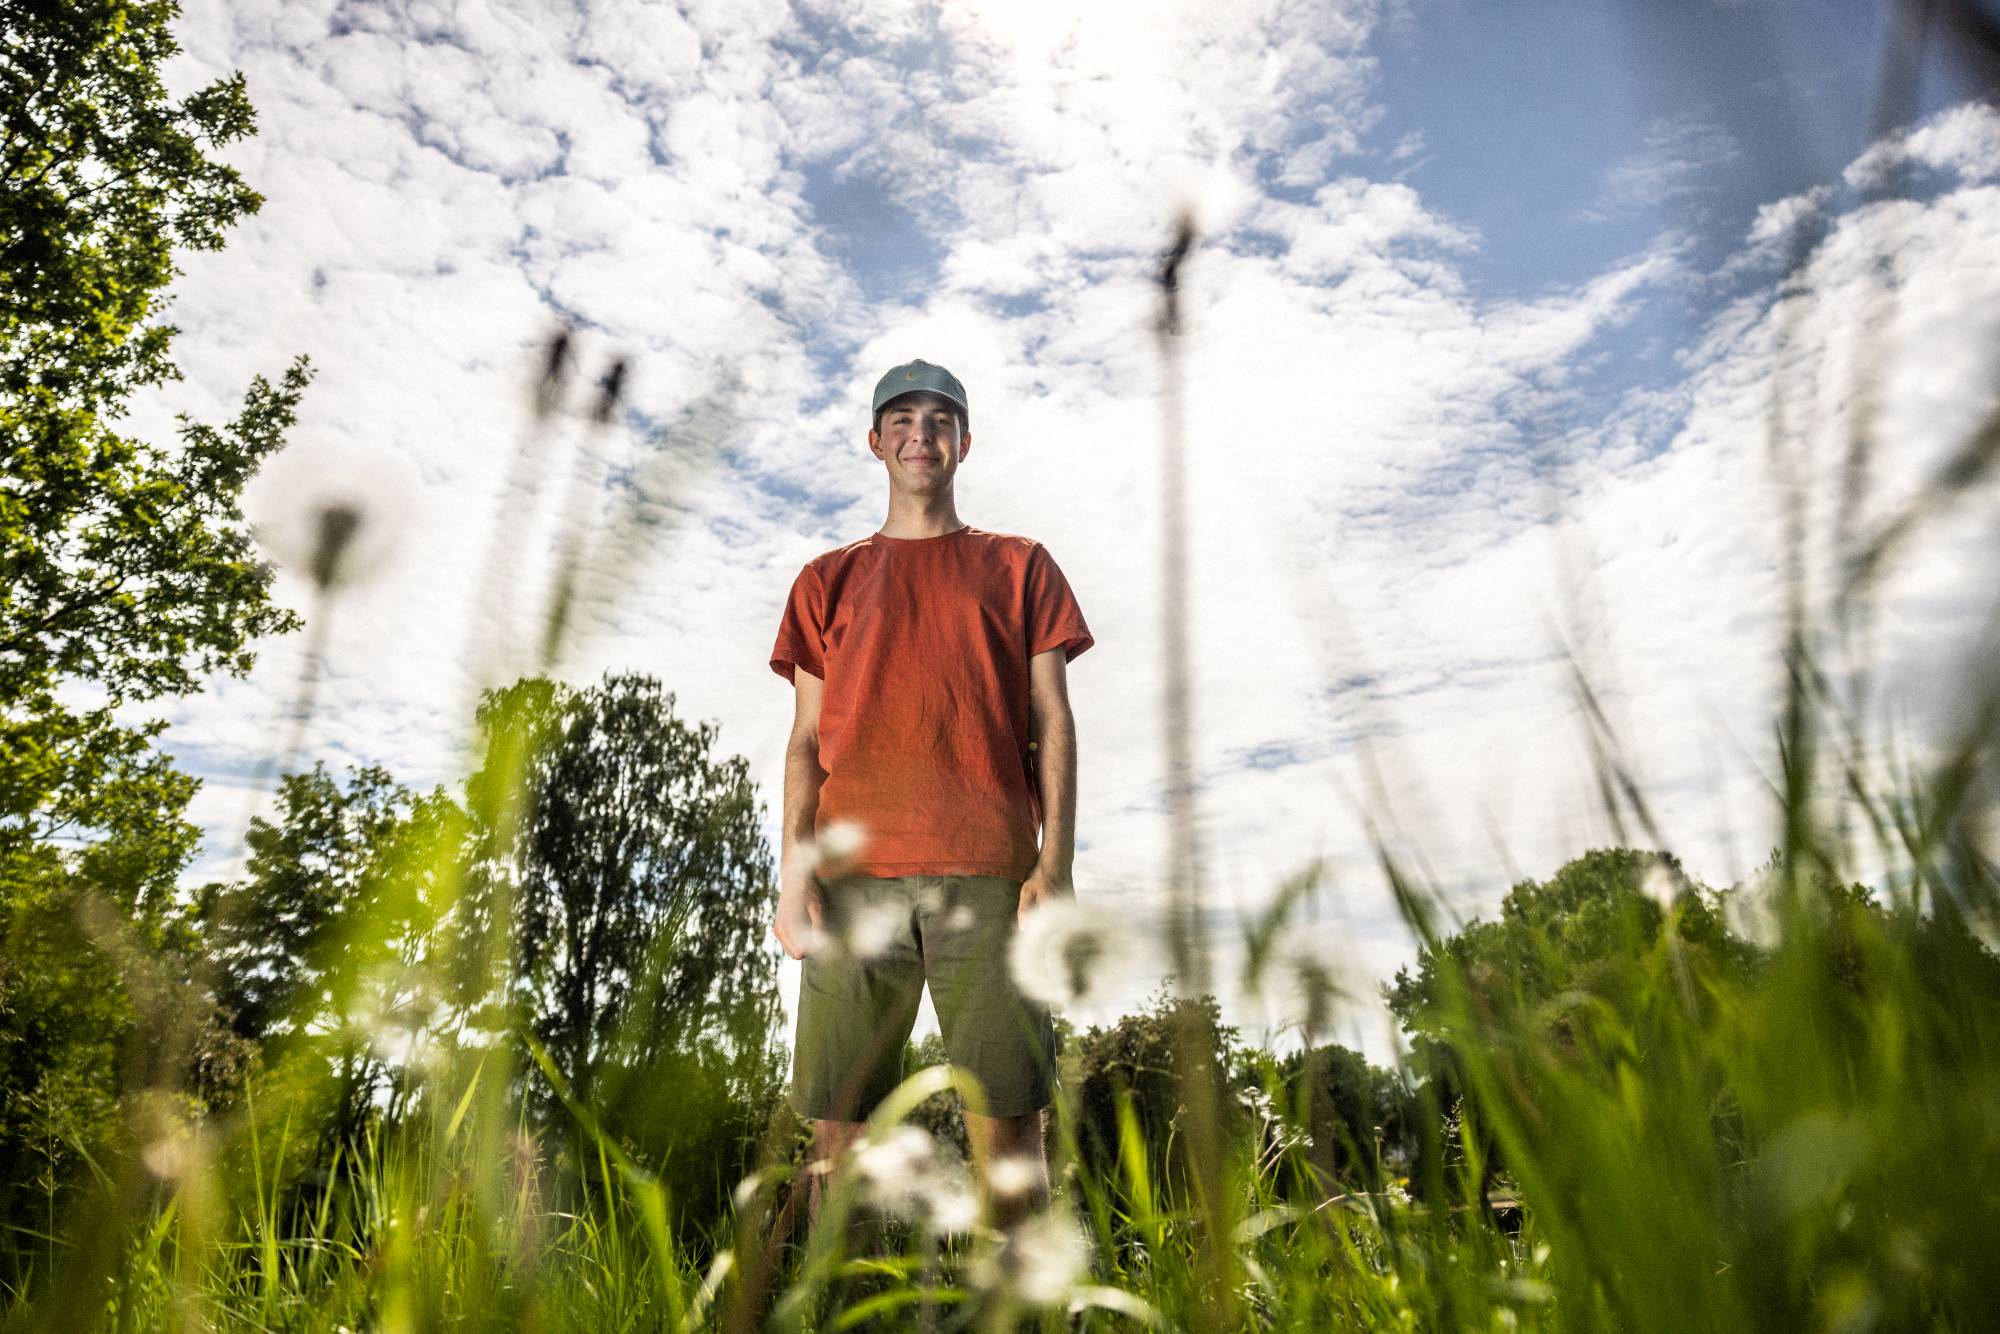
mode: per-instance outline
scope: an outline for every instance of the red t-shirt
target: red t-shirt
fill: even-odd
[[[1030,727],[1029,658],[1060,646],[1071,661],[1094,642],[1066,581],[1049,552],[1030,539],[967,527],[938,537],[902,540],[877,534],[813,559],[792,584],[770,666],[789,681],[800,667],[825,682],[819,728],[820,763],[827,776],[820,791],[816,826],[851,820],[864,839],[851,867],[855,874],[878,877],[985,874],[1025,880],[1037,860],[1040,812]]]

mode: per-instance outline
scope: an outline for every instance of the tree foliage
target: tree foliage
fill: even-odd
[[[715,724],[686,725],[673,714],[673,699],[653,677],[625,672],[581,691],[538,677],[486,696],[479,718],[495,739],[488,752],[526,756],[523,815],[509,845],[489,849],[480,862],[509,900],[518,971],[509,982],[509,999],[580,1095],[588,1093],[608,1067],[639,1071],[697,1049],[760,1072],[770,1065],[769,1039],[777,1021],[776,956],[765,937],[775,898],[773,866],[746,760],[717,754]],[[468,804],[475,813],[495,809],[486,790],[497,780],[489,764],[471,779]],[[504,832],[485,826],[484,838],[505,840]]]
[[[307,774],[286,776],[280,783],[275,823],[255,817],[245,839],[250,851],[241,885],[206,887],[203,896],[210,954],[218,962],[218,997],[232,1013],[236,1031],[261,1044],[324,1023],[333,1000],[332,976],[346,963],[350,919],[363,909],[370,873],[412,798],[380,765],[355,770],[344,792],[321,763]]]
[[[1739,952],[1721,920],[1715,895],[1687,878],[1674,856],[1624,848],[1593,850],[1568,862],[1546,881],[1520,880],[1504,896],[1497,921],[1471,920],[1453,934],[1420,949],[1414,969],[1400,969],[1385,995],[1393,1014],[1414,1034],[1436,1030],[1448,978],[1471,989],[1473,1003],[1490,1012],[1530,1011],[1565,997],[1586,995],[1618,1003],[1629,1001],[1647,956],[1659,938],[1668,910],[1674,914],[1676,938],[1689,948],[1733,955]],[[1560,1023],[1560,1006],[1546,1015],[1552,1023]]]
[[[166,94],[158,67],[178,49],[169,30],[174,4],[87,0],[80,3],[8,3],[0,56],[6,123],[0,146],[0,450],[6,461],[0,503],[0,833],[14,849],[68,828],[97,827],[106,812],[94,793],[143,761],[159,726],[124,728],[112,716],[116,705],[193,691],[209,671],[247,672],[256,638],[297,628],[297,617],[268,600],[268,572],[255,558],[237,501],[244,482],[283,439],[309,375],[302,359],[275,384],[255,377],[238,416],[220,428],[183,419],[172,446],[137,439],[117,429],[131,393],[178,377],[169,353],[174,328],[161,320],[177,248],[211,249],[262,201],[214,151],[253,132],[254,116],[239,74],[175,100]],[[82,694],[99,702],[89,709],[69,703]]]
[[[1287,1095],[1291,1120],[1305,1129],[1310,1139],[1311,1159],[1322,1179],[1314,1184],[1317,1193],[1339,1188],[1374,1190],[1399,1169],[1407,1170],[1415,1155],[1415,1110],[1410,1092],[1399,1074],[1370,1064],[1361,1053],[1335,1043],[1289,1053],[1275,1064]]]
[[[149,989],[187,972],[197,938],[173,888],[199,843],[183,812],[196,786],[155,745],[166,722],[125,723],[120,706],[196,690],[206,672],[247,672],[256,638],[296,628],[297,617],[274,605],[237,503],[244,481],[282,441],[309,375],[301,359],[275,384],[256,377],[234,419],[218,427],[183,419],[173,442],[142,441],[120,427],[132,394],[176,379],[164,309],[178,251],[212,249],[261,201],[217,152],[252,132],[254,118],[241,76],[231,75],[178,100],[167,93],[159,69],[174,52],[172,2],[6,0],[0,7],[0,468],[0,1201],[9,1220],[25,1195],[46,1228],[60,1179],[100,1149],[122,1090],[180,1077],[137,1037],[158,997],[133,980],[131,958],[158,960]],[[245,1053],[209,1015],[198,1039],[196,1086],[237,1080]]]
[[[1183,1073],[1176,1061],[1176,1031],[1185,1017],[1209,1030],[1209,1049],[1230,1060],[1223,1074],[1228,1090],[1223,1105],[1232,1117],[1242,1110],[1235,1096],[1253,1085],[1249,1073],[1242,1068],[1238,1029],[1222,1022],[1219,1002],[1211,995],[1192,998],[1173,995],[1162,988],[1141,1013],[1124,1016],[1108,1027],[1092,1026],[1074,1040],[1074,1054],[1064,1064],[1076,1077],[1073,1085],[1079,1117],[1078,1151],[1096,1169],[1115,1179],[1120,1161],[1122,1115],[1130,1114],[1161,1180],[1180,1182],[1184,1179],[1175,1142],[1184,1108],[1179,1092]],[[1230,1134],[1247,1133],[1247,1125],[1230,1127]]]
[[[310,773],[285,776],[280,785],[274,820],[254,819],[246,840],[250,851],[241,881],[204,885],[197,902],[219,1007],[240,1039],[253,1046],[287,1092],[300,1100],[299,1115],[319,1127],[324,1147],[351,1146],[377,1118],[406,1111],[423,1073],[411,1067],[444,1036],[438,1028],[451,1022],[428,975],[456,889],[466,819],[443,789],[418,797],[378,766],[351,768],[344,788],[318,763]]]

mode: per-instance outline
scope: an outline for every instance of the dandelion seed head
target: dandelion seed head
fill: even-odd
[[[1089,1243],[1073,1220],[1064,1211],[1050,1209],[1025,1220],[1010,1229],[999,1246],[974,1265],[973,1280],[983,1287],[1005,1291],[1020,1301],[1035,1305],[1049,1305],[1064,1301],[1088,1269]]]
[[[625,385],[629,375],[629,362],[621,357],[615,361],[598,385],[598,393],[592,408],[592,419],[600,425],[607,424],[614,419],[625,394]]]
[[[1027,914],[1010,944],[1010,969],[1017,984],[1028,997],[1069,1011],[1088,1010],[1123,1001],[1136,980],[1141,953],[1131,926],[1099,907],[1069,897],[1042,903]]]
[[[334,585],[340,577],[343,557],[363,523],[365,516],[357,506],[346,502],[336,502],[320,509],[317,515],[318,531],[309,569],[315,583],[324,588]]]
[[[196,1159],[195,1147],[191,1136],[182,1131],[164,1135],[148,1143],[141,1151],[141,1159],[148,1172],[157,1179],[164,1181],[178,1180],[186,1175],[194,1166]]]
[[[1332,1028],[1342,1004],[1352,999],[1355,993],[1347,980],[1348,970],[1344,962],[1345,940],[1335,927],[1305,927],[1292,931],[1255,972],[1245,975],[1245,990],[1263,1000],[1269,1025],[1279,1030],[1300,1028],[1309,1039]]]
[[[906,920],[905,913],[893,902],[865,904],[850,915],[843,934],[843,943],[851,956],[862,959],[878,958],[889,949]]]
[[[323,591],[363,584],[387,566],[409,529],[408,514],[423,485],[412,460],[401,451],[378,445],[308,442],[286,447],[275,456],[245,488],[244,503],[256,539],[277,565],[300,572]]]
[[[855,1149],[855,1166],[863,1180],[876,1187],[902,1188],[913,1181],[935,1161],[936,1153],[931,1136],[920,1127],[904,1123],[891,1128],[883,1137],[864,1139]]]
[[[865,1140],[854,1149],[854,1166],[870,1203],[894,1215],[920,1221],[941,1232],[964,1232],[977,1221],[978,1203],[962,1167],[947,1162],[934,1139],[920,1127],[903,1122],[879,1138]]]
[[[1781,898],[1784,892],[1784,879],[1780,872],[1771,868],[1743,883],[1723,897],[1723,916],[1729,929],[1743,939],[1765,949],[1776,948],[1782,936]]]
[[[963,1174],[946,1169],[940,1170],[915,1194],[933,1230],[942,1233],[959,1233],[971,1230],[978,1222],[979,1206],[977,1198]]]
[[[811,850],[815,870],[830,878],[842,875],[859,855],[866,843],[866,830],[859,822],[845,819],[835,819],[819,829]]]
[[[997,1196],[1010,1199],[1025,1196],[1037,1188],[1041,1179],[1041,1172],[1035,1158],[1018,1154],[998,1157],[990,1164],[987,1175],[989,1188]]]
[[[544,347],[542,370],[536,381],[532,402],[533,412],[538,419],[545,419],[554,414],[560,403],[561,394],[570,370],[572,333],[567,329],[559,329]]]

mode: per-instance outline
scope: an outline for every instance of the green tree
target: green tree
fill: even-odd
[[[1073,1077],[1078,1121],[1078,1153],[1106,1181],[1120,1178],[1120,1104],[1127,1104],[1157,1180],[1186,1185],[1183,1154],[1173,1147],[1183,1114],[1174,1035],[1185,1017],[1206,1029],[1225,1081],[1224,1115],[1234,1123],[1227,1126],[1226,1142],[1238,1142],[1250,1128],[1244,1124],[1239,1096],[1255,1087],[1239,1044],[1239,1030],[1222,1022],[1219,1002],[1210,994],[1193,999],[1172,995],[1162,987],[1141,1013],[1124,1016],[1108,1027],[1092,1026],[1074,1040],[1074,1056],[1065,1058],[1064,1076]]]
[[[75,853],[53,844],[28,845],[0,863],[0,904],[6,909],[0,932],[0,1219],[17,1219],[23,1200],[34,1197],[45,1215],[70,1175],[109,1126],[132,1029],[133,1009],[117,967],[77,912],[86,891],[130,922],[140,944],[158,950],[177,940],[175,919],[163,909],[174,871],[191,856],[197,832],[175,816],[194,783],[157,756],[118,772],[92,798],[108,829],[101,839]]]
[[[256,559],[237,503],[243,482],[280,443],[308,378],[302,359],[275,385],[256,377],[236,419],[220,428],[183,419],[173,447],[135,439],[116,429],[131,393],[178,378],[168,354],[174,328],[160,320],[177,248],[213,249],[262,199],[210,152],[252,133],[255,119],[239,74],[176,101],[166,95],[158,67],[178,49],[168,28],[175,4],[84,0],[78,3],[8,3],[0,69],[6,103],[0,174],[0,443],[7,459],[0,499],[0,698],[6,732],[0,765],[0,832],[15,848],[70,827],[93,827],[103,808],[89,796],[119,768],[140,765],[158,728],[122,729],[111,716],[118,704],[192,692],[209,671],[247,672],[256,637],[297,628],[297,616],[269,603],[267,570]],[[56,697],[59,686],[96,697],[100,707],[76,710]]]
[[[727,1047],[745,1030],[760,1034],[776,1020],[776,953],[766,940],[774,893],[772,860],[760,826],[762,811],[744,759],[716,754],[717,729],[711,722],[689,727],[673,714],[673,697],[653,677],[626,672],[579,691],[537,677],[486,697],[481,720],[501,719],[532,734],[524,817],[506,869],[512,876],[517,965],[513,997],[579,1096],[586,1096],[604,1059],[642,1063],[665,1052],[705,1044]]]
[[[284,1071],[284,1085],[319,1097],[311,1112],[326,1121],[326,1146],[351,1142],[384,1106],[379,1095],[394,1086],[386,1111],[399,1112],[418,1086],[401,1053],[439,1041],[440,995],[428,977],[440,927],[455,892],[464,816],[442,789],[417,797],[379,766],[351,768],[345,789],[318,763],[311,772],[281,780],[275,821],[254,819],[246,840],[250,850],[241,882],[205,885],[197,898],[218,1004],[236,1033]]]
[[[0,25],[0,494],[0,1006],[0,1200],[22,1189],[52,1200],[65,1168],[22,1181],[19,1165],[66,1144],[71,1166],[106,1132],[120,1086],[175,1079],[172,1054],[133,1039],[142,1018],[107,947],[183,951],[160,968],[183,971],[191,933],[173,887],[199,841],[182,814],[194,786],[155,746],[165,722],[122,723],[120,706],[195,690],[209,671],[247,672],[255,638],[296,628],[298,618],[272,604],[237,503],[243,482],[282,441],[308,377],[301,359],[275,384],[255,378],[235,419],[219,427],[183,420],[172,444],[139,440],[119,428],[132,394],[173,380],[172,326],[161,319],[178,249],[213,249],[261,200],[215,152],[252,132],[255,118],[239,75],[174,100],[158,75],[174,51],[172,3],[6,0]],[[210,1042],[221,1069],[237,1058]]]
[[[1505,894],[1497,920],[1472,919],[1455,933],[1420,949],[1414,970],[1402,968],[1384,992],[1389,1007],[1412,1038],[1412,1070],[1420,1082],[1416,1119],[1418,1189],[1428,1194],[1485,1196],[1507,1167],[1466,1074],[1463,1015],[1476,1016],[1482,1034],[1490,1027],[1533,1034],[1535,1043],[1561,1059],[1596,1061],[1594,1015],[1600,1011],[1629,1018],[1664,1003],[1702,1008],[1712,1004],[1709,990],[1694,980],[1712,971],[1741,969],[1750,956],[1724,923],[1720,897],[1689,877],[1672,855],[1628,848],[1594,849],[1566,863],[1546,881],[1522,879]]]
[[[766,937],[776,895],[772,857],[761,829],[763,814],[745,759],[718,754],[715,724],[687,725],[673,714],[673,699],[652,676],[616,673],[581,691],[538,677],[486,695],[479,709],[489,757],[468,783],[467,799],[479,840],[460,930],[507,929],[516,965],[503,986],[516,1021],[541,1042],[577,1098],[595,1105],[601,1124],[667,1161],[685,1215],[735,1183],[721,1168],[740,1159],[775,1093],[779,1075],[777,953]],[[492,826],[503,755],[525,756],[521,811],[511,836]],[[530,1076],[533,1099],[560,1122],[539,1075]]]
[[[1379,1188],[1384,1172],[1407,1166],[1414,1153],[1409,1137],[1412,1111],[1410,1093],[1397,1073],[1370,1064],[1361,1053],[1335,1043],[1286,1054],[1277,1064],[1295,1121],[1310,1134],[1312,1161],[1322,1176],[1321,1189],[1341,1188],[1372,1190]]]
[[[378,765],[350,771],[349,786],[343,791],[320,762],[309,774],[286,776],[279,785],[276,823],[255,817],[247,835],[246,878],[238,884],[205,886],[201,895],[212,957],[217,961],[217,993],[238,1032],[258,1043],[328,1025],[336,996],[334,978],[348,960],[349,922],[359,909],[371,868],[413,799]]]
[[[1400,969],[1385,995],[1391,1010],[1410,1033],[1429,1033],[1438,1027],[1447,975],[1469,988],[1473,1003],[1487,1012],[1543,1010],[1552,1032],[1562,1032],[1564,1007],[1550,1005],[1558,998],[1584,994],[1616,1004],[1629,1004],[1643,971],[1643,959],[1660,936],[1668,906],[1674,911],[1676,936],[1689,948],[1724,953],[1735,951],[1712,894],[1688,878],[1672,855],[1624,848],[1593,850],[1567,863],[1545,882],[1528,879],[1515,884],[1503,899],[1497,921],[1472,920],[1454,934],[1420,949],[1414,970]]]

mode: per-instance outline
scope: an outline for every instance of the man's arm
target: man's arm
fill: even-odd
[[[773,931],[791,959],[801,958],[816,946],[822,920],[822,902],[816,878],[815,824],[821,784],[826,776],[819,762],[819,720],[825,684],[801,667],[794,671],[795,713],[786,753],[781,835],[780,890]]]
[[[1030,665],[1031,728],[1043,824],[1040,853],[1036,866],[1022,887],[1019,914],[1023,916],[1046,898],[1073,895],[1072,864],[1074,855],[1077,766],[1075,725],[1066,690],[1066,650],[1058,647],[1033,656]]]

